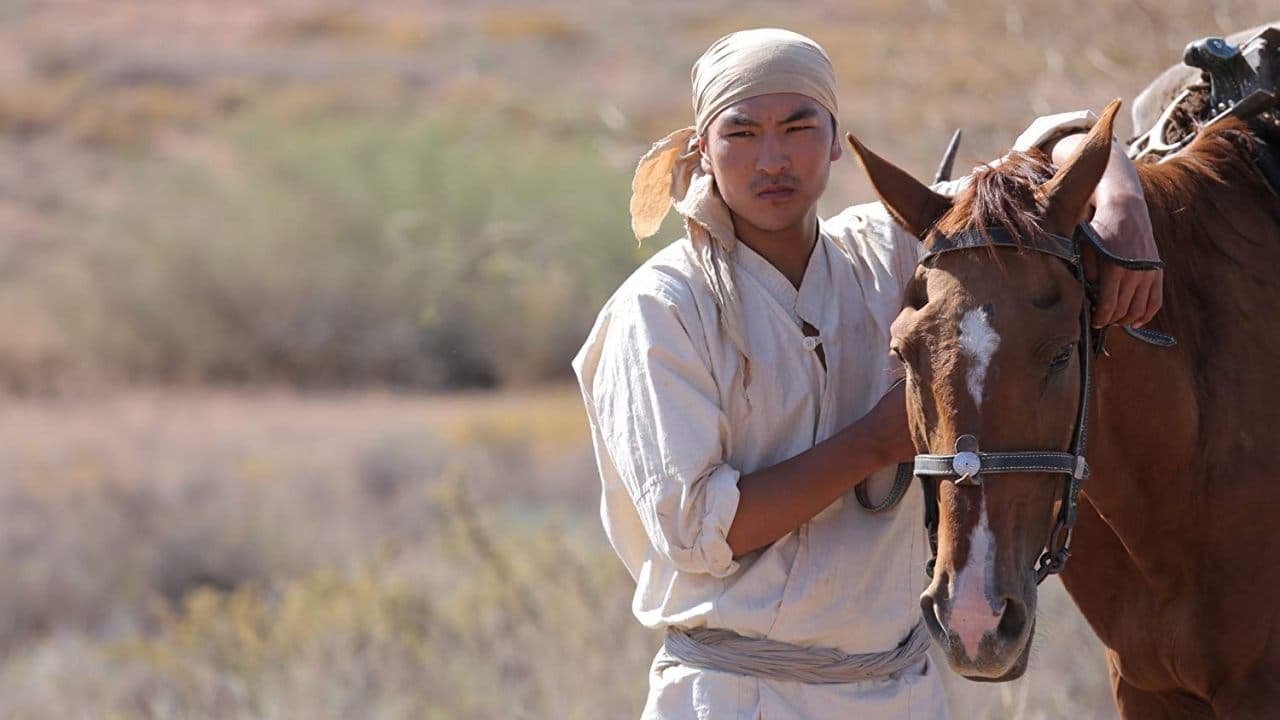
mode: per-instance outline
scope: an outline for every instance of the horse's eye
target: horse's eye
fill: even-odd
[[[923,308],[928,302],[928,296],[926,284],[922,279],[917,279],[908,286],[907,295],[907,304],[914,309],[919,310]]]
[[[1050,362],[1049,368],[1051,372],[1056,372],[1065,368],[1070,359],[1075,347],[1074,343],[1063,346]]]
[[[910,364],[907,360],[901,346],[895,341],[890,345],[889,352],[901,365],[903,369],[909,373],[911,368]]]

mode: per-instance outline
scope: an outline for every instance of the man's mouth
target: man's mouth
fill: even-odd
[[[783,200],[788,199],[794,195],[795,191],[793,187],[782,185],[770,185],[757,192],[757,196],[766,200]]]

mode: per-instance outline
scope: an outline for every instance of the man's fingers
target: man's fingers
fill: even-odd
[[[1132,314],[1132,306],[1135,299],[1135,295],[1144,280],[1134,272],[1121,270],[1116,301],[1110,324],[1119,324]]]
[[[1148,323],[1161,308],[1163,301],[1163,270],[1156,270],[1151,272],[1154,276],[1150,293],[1147,300],[1147,307],[1142,317],[1135,326],[1140,327]]]
[[[1115,266],[1104,266],[1093,321],[1095,328],[1114,324],[1140,327],[1150,321],[1163,305],[1163,272],[1159,270],[1149,271],[1128,271]]]
[[[1120,325],[1132,326],[1139,322],[1146,312],[1154,278],[1149,277],[1150,273],[1143,272],[1137,280],[1137,284],[1127,310],[1123,316],[1115,322]]]
[[[1101,274],[1102,280],[1093,323],[1095,329],[1109,324],[1117,306],[1117,299],[1120,288],[1120,269],[1115,266],[1107,265],[1102,268]]]

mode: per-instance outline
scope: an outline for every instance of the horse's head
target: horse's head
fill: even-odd
[[[945,455],[978,448],[957,447],[957,442],[975,444],[984,452],[1064,451],[1072,444],[1081,396],[1080,349],[1083,288],[1071,265],[1050,254],[1002,244],[937,253],[917,269],[892,330],[891,350],[906,367],[909,422],[918,452]],[[936,490],[938,512],[937,555],[931,583],[920,598],[925,622],[957,672],[973,679],[1010,680],[1024,673],[1034,628],[1038,562],[1050,538],[1066,477],[1028,471],[941,481]],[[880,196],[895,218],[931,248],[961,233],[993,228],[1030,246],[1048,234],[1071,238],[1107,163],[1116,101],[1111,104],[1074,156],[1056,170],[1041,153],[1013,154],[996,166],[980,170],[954,201],[936,193],[848,137]]]

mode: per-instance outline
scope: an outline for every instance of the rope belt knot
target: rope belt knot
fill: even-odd
[[[833,648],[810,648],[765,638],[749,638],[726,629],[668,627],[664,647],[667,657],[658,661],[658,671],[664,670],[677,664],[762,678],[817,684],[840,684],[889,677],[912,667],[923,659],[931,640],[922,623],[918,623],[898,646],[887,651],[849,655]]]

